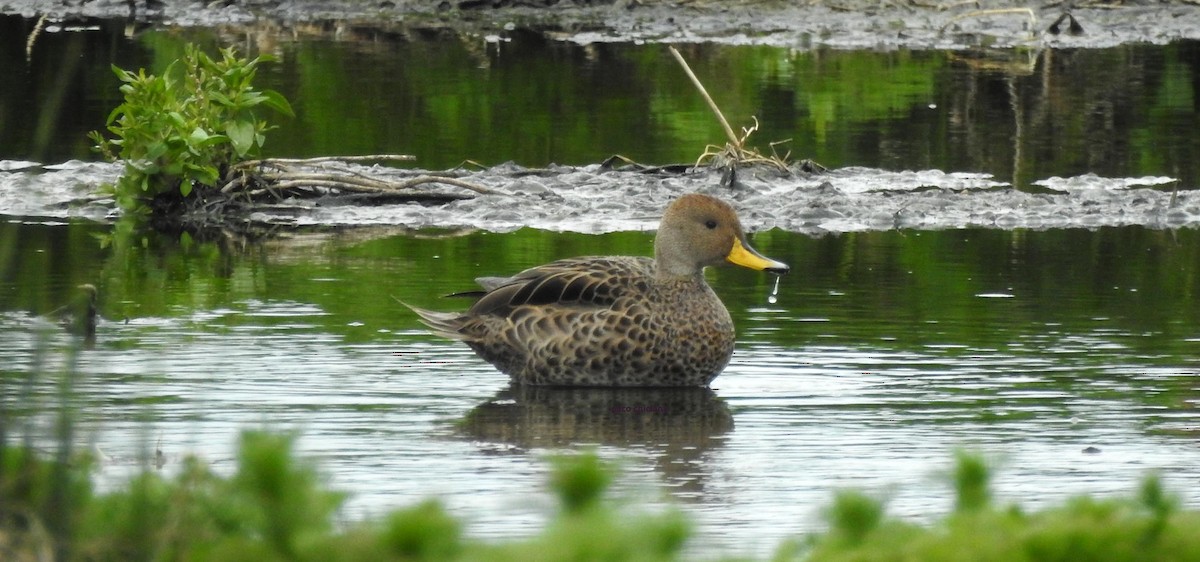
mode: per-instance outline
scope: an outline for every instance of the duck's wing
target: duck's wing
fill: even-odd
[[[517,307],[524,305],[546,307],[559,306],[608,307],[619,297],[632,291],[645,292],[653,275],[653,262],[650,258],[622,257],[585,257],[560,260],[525,270],[510,278],[482,278],[477,280],[487,292],[469,309],[468,314],[477,315],[487,314],[505,316]]]

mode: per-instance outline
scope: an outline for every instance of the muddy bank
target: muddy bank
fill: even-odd
[[[539,30],[561,40],[582,43],[607,42],[705,42],[770,45],[799,49],[826,47],[845,49],[958,49],[974,47],[1104,47],[1133,42],[1165,43],[1176,40],[1200,38],[1200,5],[1190,1],[1165,2],[1075,3],[1071,11],[1077,25],[1061,19],[1067,3],[987,3],[986,10],[974,3],[948,2],[877,3],[864,0],[831,0],[809,3],[628,0],[607,1],[511,0],[343,0],[330,2],[310,0],[223,0],[204,2],[185,0],[97,0],[65,3],[51,0],[9,0],[0,5],[0,11],[32,17],[47,15],[47,31],[68,30],[82,18],[131,18],[139,22],[165,26],[216,26],[239,25],[272,28],[286,35],[289,27],[316,22],[338,22],[327,29],[332,36],[360,27],[394,30],[446,29],[479,36],[487,41],[504,41],[504,34],[515,29]]]
[[[1092,175],[1042,179],[1028,191],[1016,189],[985,174],[845,168],[818,174],[742,170],[734,187],[721,186],[721,173],[707,169],[683,174],[603,170],[599,165],[531,170],[510,164],[462,175],[464,179],[503,192],[433,205],[415,203],[363,205],[361,201],[343,198],[287,199],[258,206],[229,220],[241,225],[272,228],[395,226],[410,228],[474,228],[503,232],[527,226],[548,230],[592,233],[655,229],[662,209],[679,194],[695,191],[713,194],[734,202],[749,230],[779,229],[810,234],[899,229],[947,229],[967,227],[1036,229],[1139,225],[1151,228],[1200,227],[1200,192],[1172,190],[1177,183],[1166,177],[1104,178]],[[0,162],[0,189],[0,215],[20,216],[25,221],[58,221],[79,217],[108,223],[118,217],[113,200],[94,195],[100,183],[115,181],[119,169],[117,165],[76,162],[47,167]],[[361,173],[377,177],[401,178],[426,172],[378,167],[361,167]],[[461,194],[454,186],[430,185],[428,191]]]

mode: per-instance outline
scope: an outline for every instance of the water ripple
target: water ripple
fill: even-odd
[[[504,378],[461,345],[434,340],[418,331],[390,331],[368,342],[350,342],[321,328],[330,313],[306,303],[253,300],[177,318],[144,318],[105,325],[105,339],[71,359],[72,338],[20,314],[0,314],[0,361],[19,374],[36,368],[58,373],[73,363],[83,446],[97,448],[107,460],[98,477],[102,486],[119,482],[148,459],[147,450],[161,450],[170,470],[184,454],[198,454],[220,471],[233,470],[232,443],[240,428],[261,426],[299,431],[302,454],[317,460],[335,488],[352,492],[346,515],[357,518],[436,495],[469,522],[468,531],[475,536],[516,536],[533,532],[553,511],[542,454],[565,446],[589,444],[627,467],[614,493],[641,498],[662,490],[698,521],[701,547],[724,552],[763,554],[783,538],[820,527],[818,512],[836,488],[853,487],[886,494],[894,514],[927,518],[949,510],[951,499],[943,479],[954,450],[963,447],[987,451],[1001,468],[995,483],[998,496],[1040,505],[1074,493],[1129,493],[1142,473],[1157,468],[1190,506],[1200,502],[1190,483],[1200,477],[1200,448],[1195,447],[1197,364],[1162,364],[1162,353],[1135,353],[1122,341],[1140,336],[1099,326],[1089,331],[1050,330],[1034,334],[1014,334],[1008,344],[980,345],[945,339],[906,348],[884,341],[847,343],[841,335],[787,348],[750,335],[709,397],[674,404],[675,414],[617,414],[594,394],[510,395]],[[28,389],[37,402],[55,404],[56,386],[48,379]],[[50,436],[51,410],[34,419],[43,436]],[[648,399],[665,413],[667,396]],[[464,434],[467,419],[478,425]],[[5,387],[6,400],[18,389]]]

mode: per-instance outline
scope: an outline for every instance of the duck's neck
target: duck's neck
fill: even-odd
[[[662,283],[690,283],[705,284],[705,280],[703,274],[703,269],[696,269],[692,264],[683,264],[662,259],[662,256],[656,256],[655,263],[655,280]]]
[[[674,230],[666,229],[661,231],[656,235],[654,247],[655,275],[657,280],[661,282],[695,282],[704,283],[703,266],[698,266],[695,260],[684,258],[688,251],[679,251],[689,247],[687,240],[681,239],[681,235]]]

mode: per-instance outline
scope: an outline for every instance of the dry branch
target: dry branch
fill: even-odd
[[[774,148],[778,145],[789,141],[779,141],[771,143],[772,155],[768,157],[755,150],[746,148],[746,141],[758,128],[758,121],[755,117],[753,126],[742,129],[743,133],[741,137],[737,136],[719,108],[682,56],[675,48],[669,46],[668,48],[714,113],[722,126],[729,141],[724,147],[709,145],[697,160],[696,167],[700,166],[704,161],[709,161],[722,168],[746,163],[753,164],[767,164],[785,173],[790,173],[786,159],[790,155],[790,151],[781,159]]]
[[[943,33],[952,25],[957,22],[965,19],[997,15],[1015,14],[1028,16],[1030,23],[1030,31],[1036,28],[1038,20],[1036,15],[1033,10],[1027,7],[1019,8],[1008,8],[977,10],[957,15],[951,18],[940,28],[939,33]]]
[[[379,155],[368,155],[325,157],[319,157],[304,159],[294,159],[276,158],[247,161],[238,165],[239,168],[253,168],[267,163],[276,164],[291,164],[295,165],[316,164],[328,162],[356,162],[379,161],[415,161],[416,157],[412,155],[386,154]]]
[[[410,160],[414,158],[407,155],[366,155],[368,156],[327,157],[304,159],[266,159],[243,162],[232,169],[225,184],[220,190],[224,193],[238,192],[253,196],[269,193],[276,194],[292,190],[319,188],[340,192],[389,194],[402,193],[418,194],[414,189],[422,184],[439,183],[469,190],[480,194],[499,195],[510,195],[502,191],[460,179],[426,174],[401,180],[374,177],[356,170],[345,168],[324,166],[329,163],[343,163],[382,160]]]

